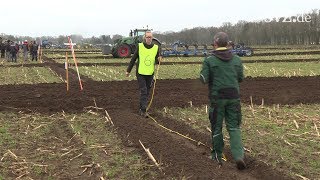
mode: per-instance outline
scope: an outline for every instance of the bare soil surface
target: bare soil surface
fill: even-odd
[[[27,85],[0,85],[0,111],[13,111],[36,112],[50,114],[63,111],[76,113],[83,112],[85,107],[93,106],[95,101],[98,107],[107,109],[125,146],[134,148],[144,156],[146,156],[139,143],[139,139],[148,147],[155,157],[161,164],[163,171],[160,175],[163,179],[177,178],[204,179],[291,179],[288,175],[283,174],[281,169],[274,169],[258,160],[247,156],[248,169],[241,171],[237,170],[229,152],[226,147],[227,162],[220,168],[215,162],[208,158],[210,154],[210,135],[197,132],[187,125],[172,119],[165,118],[157,113],[152,115],[159,123],[173,130],[204,143],[206,146],[199,145],[173,133],[167,131],[149,118],[143,118],[138,115],[138,86],[136,81],[126,81],[98,82],[82,76],[84,89],[80,91],[75,72],[71,71],[71,84],[70,91],[66,93],[66,85],[62,83],[54,83]],[[265,104],[305,104],[320,103],[320,76],[315,77],[267,78],[246,78],[241,85],[241,98],[244,103],[251,103],[250,96],[253,104],[260,104],[263,98]],[[164,107],[185,107],[190,106],[190,100],[194,106],[208,104],[207,86],[201,84],[199,80],[178,80],[158,80],[152,109],[160,109]],[[64,68],[47,59],[44,65],[49,67],[64,78],[65,72]]]

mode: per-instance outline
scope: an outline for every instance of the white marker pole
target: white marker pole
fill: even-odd
[[[83,88],[79,72],[76,59],[73,46],[72,41],[69,35],[68,38],[68,39],[70,47],[72,54],[75,64],[78,77],[80,86],[80,90],[83,90]]]

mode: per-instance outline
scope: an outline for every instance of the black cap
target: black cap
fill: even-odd
[[[228,35],[224,32],[217,32],[219,33],[215,34],[214,39],[214,44],[217,43],[215,44],[219,47],[227,47],[229,40],[229,39]]]

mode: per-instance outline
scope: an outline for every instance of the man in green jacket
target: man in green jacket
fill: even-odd
[[[209,110],[209,119],[211,124],[213,148],[212,155],[212,159],[218,161],[219,165],[222,165],[222,156],[224,145],[222,130],[223,121],[225,118],[226,127],[230,137],[231,152],[234,159],[239,170],[245,169],[246,165],[244,161],[244,149],[242,144],[240,127],[242,115],[241,114],[239,83],[244,79],[242,62],[237,55],[233,55],[231,51],[227,48],[228,44],[228,35],[223,32],[219,32],[214,37],[214,48],[213,55],[204,59],[203,66],[200,75],[200,79],[204,84],[208,84],[209,90],[210,109]]]
[[[158,60],[160,56],[160,47],[152,42],[153,36],[151,31],[146,31],[146,32],[143,39],[143,43],[139,43],[135,52],[131,59],[131,60],[126,72],[126,76],[128,76],[132,69],[137,59],[138,59],[138,61],[136,67],[136,74],[139,86],[140,92],[140,109],[139,111],[140,115],[147,118],[148,117],[148,113],[146,112],[147,108],[149,93],[152,85],[155,67],[155,64],[158,64]]]

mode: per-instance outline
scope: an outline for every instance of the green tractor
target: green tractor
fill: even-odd
[[[112,54],[114,58],[123,58],[130,57],[132,53],[134,53],[139,42],[140,44],[143,40],[143,35],[144,35],[146,31],[151,31],[148,29],[133,29],[135,30],[131,30],[129,34],[129,37],[126,37],[115,40],[114,43],[113,47],[111,49],[111,54]],[[158,45],[160,47],[161,44],[159,40],[155,38],[152,39],[153,43]]]

